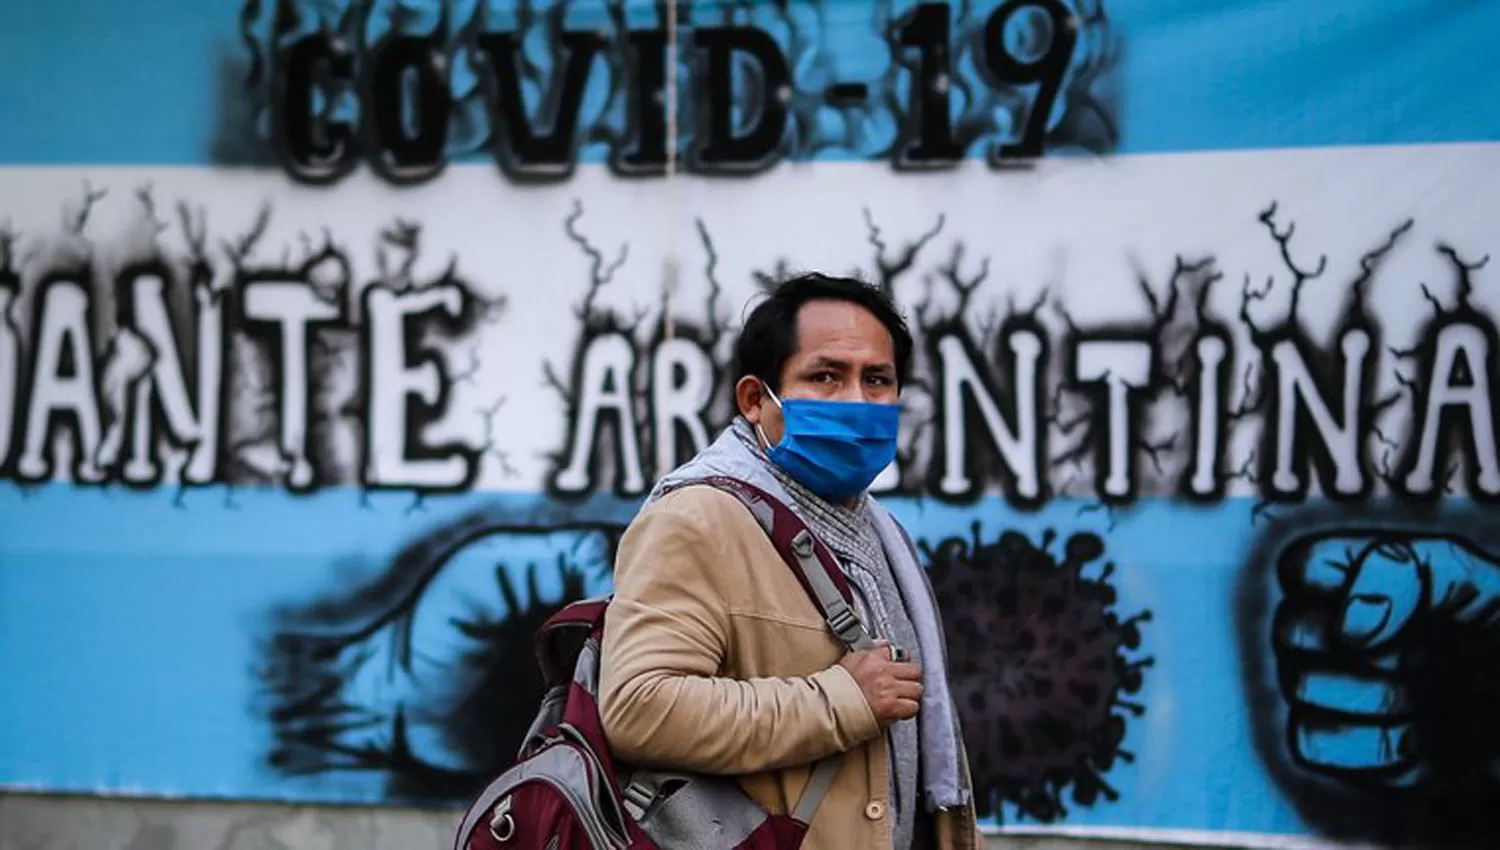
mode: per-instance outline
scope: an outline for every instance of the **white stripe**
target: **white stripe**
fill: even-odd
[[[223,241],[246,234],[261,203],[270,203],[274,216],[251,258],[258,265],[300,260],[304,234],[319,243],[325,228],[348,252],[356,282],[374,280],[380,232],[400,218],[423,226],[415,277],[434,279],[455,256],[458,275],[479,295],[508,300],[493,322],[448,347],[456,371],[477,367],[451,387],[447,421],[431,429],[430,440],[459,439],[505,451],[485,455],[478,488],[535,493],[551,481],[549,454],[564,450],[569,433],[561,398],[545,381],[544,364],[567,381],[581,328],[572,311],[586,297],[590,259],[563,229],[577,202],[583,211],[575,226],[611,263],[627,245],[629,254],[612,282],[598,291],[596,304],[655,322],[672,233],[699,217],[715,242],[720,283],[719,318],[736,325],[757,288],[754,274],[786,260],[790,268],[875,274],[876,257],[864,210],[881,229],[887,263],[943,216],[943,227],[896,288],[911,316],[932,284],[938,314],[955,303],[941,276],[958,241],[966,248],[959,271],[970,276],[988,259],[990,276],[971,301],[974,323],[1011,300],[1025,305],[1046,289],[1082,327],[1147,319],[1135,265],[1162,295],[1175,258],[1214,257],[1224,275],[1211,302],[1215,314],[1233,322],[1244,286],[1277,277],[1286,292],[1286,268],[1257,214],[1274,200],[1280,226],[1297,224],[1292,253],[1307,266],[1326,253],[1329,271],[1304,291],[1303,310],[1321,343],[1340,312],[1360,259],[1408,216],[1416,222],[1372,285],[1372,313],[1385,328],[1377,369],[1380,394],[1398,390],[1390,347],[1406,346],[1431,312],[1419,285],[1451,305],[1453,270],[1433,247],[1441,240],[1476,258],[1500,249],[1489,226],[1500,213],[1500,144],[1453,144],[1148,155],[1101,160],[1047,160],[1030,172],[997,173],[974,161],[943,175],[897,174],[880,162],[789,165],[744,181],[683,178],[683,212],[676,213],[667,181],[617,180],[602,166],[582,166],[571,180],[552,188],[516,187],[483,164],[453,166],[432,184],[395,191],[362,170],[332,190],[296,186],[275,171],[197,168],[0,168],[0,218],[22,236],[15,256],[27,280],[85,249],[106,272],[146,242],[137,189],[150,184],[165,230],[161,244],[175,258],[187,250],[175,213],[178,202],[206,211],[208,257],[227,275]],[[677,323],[703,321],[707,301],[706,251],[695,237],[681,243],[682,284],[675,297]],[[80,238],[66,234],[62,218],[81,198],[84,181],[108,190]],[[1079,467],[1049,468],[1054,491],[1065,484],[1092,498],[1092,454]],[[1222,453],[1234,468],[1259,449],[1261,430],[1252,423],[1237,433]],[[1413,439],[1399,404],[1387,430],[1404,446]],[[350,430],[334,454],[357,470],[360,453]],[[1497,288],[1481,286],[1475,298],[1489,310]],[[1050,306],[1039,315],[1060,333],[1063,319]],[[1247,481],[1235,480],[1230,495],[1258,495]],[[29,303],[10,311],[17,324],[30,323]],[[350,389],[356,373],[347,365],[335,381]],[[650,460],[649,426],[642,430],[641,460]],[[1268,323],[1282,307],[1256,303]],[[1066,358],[1057,336],[1052,355],[1059,368]],[[386,244],[387,262],[400,264],[402,252]]]

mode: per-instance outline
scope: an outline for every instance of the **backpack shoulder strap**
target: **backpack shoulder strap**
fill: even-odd
[[[873,648],[873,640],[853,609],[851,592],[847,581],[830,551],[789,507],[759,487],[729,476],[708,476],[682,481],[667,488],[664,493],[695,485],[711,486],[735,496],[753,515],[768,535],[775,549],[797,578],[819,609],[831,631],[851,652]]]

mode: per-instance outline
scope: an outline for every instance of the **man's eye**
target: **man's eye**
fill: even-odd
[[[824,383],[833,382],[837,380],[837,378],[832,372],[825,372],[816,374],[813,379],[815,382]]]
[[[867,376],[867,381],[870,383],[883,386],[891,383],[891,380],[888,376],[882,375]]]

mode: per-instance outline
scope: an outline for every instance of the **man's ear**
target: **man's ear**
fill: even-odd
[[[740,378],[735,385],[735,396],[737,407],[741,415],[752,424],[760,424],[761,416],[760,407],[765,395],[764,387],[758,378],[748,375]]]

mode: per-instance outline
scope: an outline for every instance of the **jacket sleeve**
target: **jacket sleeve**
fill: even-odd
[[[599,682],[599,709],[606,736],[616,756],[639,767],[736,776],[800,765],[858,746],[879,735],[879,725],[852,675],[840,664],[806,677],[737,680],[718,676],[728,655],[729,615],[717,576],[741,566],[729,562],[724,538],[730,531],[711,522],[702,505],[719,494],[695,494],[687,488],[644,509],[623,536],[616,559],[614,596],[606,615]]]

